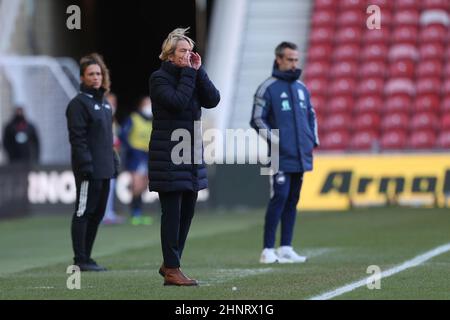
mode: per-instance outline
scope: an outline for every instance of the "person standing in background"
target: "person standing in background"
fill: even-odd
[[[24,108],[21,106],[16,106],[14,112],[12,119],[6,124],[3,134],[4,143],[4,147],[8,156],[9,164],[17,163],[26,164],[34,164],[39,162],[40,154],[40,143],[36,128],[25,116]]]
[[[73,215],[71,229],[72,243],[74,254],[74,264],[78,266],[81,271],[106,271],[105,267],[99,266],[91,256],[99,225],[104,216],[110,187],[110,179],[117,177],[119,166],[119,159],[113,148],[112,109],[105,97],[105,93],[109,91],[110,87],[109,71],[100,55],[94,53],[82,58],[80,62],[80,74],[81,78],[80,93],[70,101],[66,111],[67,123],[71,148],[72,169],[75,177],[76,187],[76,207]]]
[[[130,172],[132,180],[131,181],[132,196],[131,207],[131,221],[132,225],[152,225],[152,218],[149,216],[144,216],[142,206],[142,193],[147,190],[148,180],[148,153],[150,137],[152,130],[152,106],[150,97],[146,96],[139,99],[137,110],[132,113],[124,123],[120,134],[120,138],[124,149],[125,163],[126,170]]]
[[[272,174],[271,181],[271,198],[269,202],[265,217],[263,250],[260,257],[260,263],[301,263],[306,261],[307,257],[297,254],[292,247],[292,243],[297,212],[296,208],[299,200],[304,172],[313,170],[313,149],[319,146],[318,130],[315,112],[311,102],[309,92],[304,84],[298,80],[302,71],[298,68],[299,58],[298,48],[294,43],[282,42],[275,49],[275,59],[272,76],[262,83],[255,94],[253,110],[250,125],[262,135],[267,133],[270,143],[275,143],[279,145],[279,171]],[[281,220],[281,243],[279,248],[275,251],[275,237],[278,225]],[[274,129],[279,130],[279,136],[272,133]]]

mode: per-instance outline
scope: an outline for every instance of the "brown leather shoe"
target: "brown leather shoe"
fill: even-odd
[[[194,280],[188,278],[181,272],[179,268],[165,268],[161,271],[163,271],[165,275],[164,278],[164,285],[167,286],[173,285],[178,286],[198,286],[198,281]]]
[[[165,277],[166,269],[164,265],[165,264],[162,264],[158,271],[161,276],[164,277]]]

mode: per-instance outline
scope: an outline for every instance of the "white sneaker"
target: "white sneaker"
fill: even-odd
[[[275,249],[273,249],[265,248],[262,252],[260,259],[260,263],[266,264],[275,263],[291,263],[294,261],[280,257],[276,254]]]
[[[277,249],[276,253],[281,260],[281,258],[290,260],[295,263],[303,263],[307,261],[307,257],[299,255],[295,252],[291,246],[282,246]]]

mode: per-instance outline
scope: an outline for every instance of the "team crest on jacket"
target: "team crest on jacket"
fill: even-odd
[[[288,100],[283,100],[282,103],[282,111],[290,111],[291,109],[290,105]]]

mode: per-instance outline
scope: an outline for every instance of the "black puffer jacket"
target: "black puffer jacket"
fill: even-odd
[[[72,168],[75,176],[84,179],[107,179],[112,178],[117,175],[119,164],[118,158],[113,149],[112,118],[112,112],[111,107],[104,97],[104,89],[97,90],[85,87],[82,83],[80,88],[80,92],[75,98],[71,100],[67,108],[66,113],[67,122],[71,147]]]
[[[194,127],[200,128],[201,114],[201,107],[210,108],[216,107],[220,100],[220,94],[211,82],[203,68],[197,70],[188,67],[184,68],[177,67],[170,62],[163,62],[160,69],[152,74],[150,81],[150,93],[154,118],[149,150],[149,190],[160,192],[183,191],[197,191],[207,188],[208,184],[206,168],[203,158],[203,149],[201,131],[194,135]],[[171,155],[174,147],[181,148],[180,140],[186,146],[186,141],[182,139],[171,141],[172,133],[178,129],[185,129],[189,134],[191,142],[187,142],[191,146],[175,153],[183,157],[183,163],[173,163]]]

